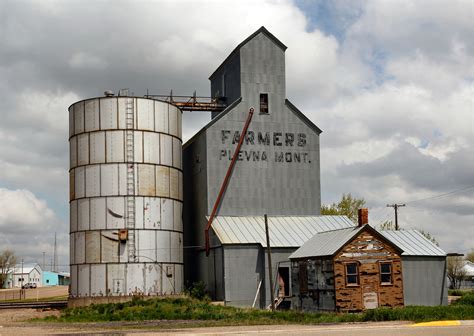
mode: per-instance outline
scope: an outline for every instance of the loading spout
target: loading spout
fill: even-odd
[[[209,256],[210,246],[209,235],[209,231],[212,225],[213,220],[221,203],[223,195],[227,187],[235,165],[240,150],[244,139],[251,121],[254,112],[254,108],[252,106],[249,110],[249,113],[238,143],[233,155],[231,162],[228,169],[216,200],[210,217],[209,218],[207,225],[205,229],[205,244],[206,256]]]

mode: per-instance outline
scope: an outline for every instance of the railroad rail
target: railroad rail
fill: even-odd
[[[68,300],[62,300],[60,301],[32,301],[24,302],[20,301],[14,302],[0,302],[0,309],[10,309],[33,308],[63,308],[67,307]]]

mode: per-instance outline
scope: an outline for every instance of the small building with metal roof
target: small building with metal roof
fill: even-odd
[[[310,311],[345,310],[350,311],[367,309],[383,306],[395,307],[405,305],[447,305],[446,270],[446,253],[416,230],[396,231],[378,231],[365,222],[360,222],[358,227],[347,228],[317,233],[290,256],[292,273],[292,308]]]

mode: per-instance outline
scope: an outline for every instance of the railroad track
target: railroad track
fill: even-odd
[[[22,301],[16,302],[0,302],[0,309],[9,309],[32,308],[62,308],[67,307],[67,300],[64,300],[60,301],[42,301],[20,302]]]

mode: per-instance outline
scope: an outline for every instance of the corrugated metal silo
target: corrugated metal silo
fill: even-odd
[[[109,96],[78,101],[69,107],[70,143],[70,232],[71,298],[131,295],[135,293],[154,295],[177,293],[181,292],[183,283],[182,170],[181,110],[169,103],[146,98]]]

